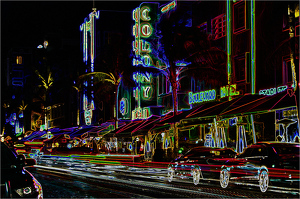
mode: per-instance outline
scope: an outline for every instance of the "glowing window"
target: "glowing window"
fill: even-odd
[[[22,64],[22,56],[17,56],[16,59],[16,64]]]
[[[226,34],[226,18],[224,14],[223,14],[221,15],[220,15],[211,20],[211,24],[213,37],[214,39],[218,39],[224,37]]]

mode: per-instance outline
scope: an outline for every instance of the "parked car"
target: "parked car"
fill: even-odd
[[[1,146],[1,198],[17,198],[21,197],[32,198],[43,198],[43,193],[41,185],[32,174],[25,169],[24,166],[31,166],[35,164],[35,159],[26,159],[24,155],[19,155],[7,147],[6,143],[0,142]]]
[[[195,147],[190,150],[186,153],[180,157],[174,160],[169,164],[167,178],[170,183],[174,178],[192,178],[195,185],[199,183],[200,179],[208,178],[212,172],[212,170],[216,170],[208,164],[208,159],[220,158],[218,159],[227,158],[231,158],[235,157],[236,153],[233,149],[229,148],[214,148],[202,146],[198,146],[200,147]]]
[[[244,181],[248,182],[250,181],[258,183],[261,192],[266,192],[268,188],[271,179],[274,183],[279,182],[288,182],[290,187],[291,183],[299,184],[299,163],[300,145],[291,143],[269,142],[259,142],[261,143],[254,144],[245,149],[244,151],[235,158],[232,158],[227,160],[215,159],[211,161],[211,163],[220,164],[222,161],[224,165],[221,167],[220,174],[220,184],[222,188],[227,188],[230,181]]]

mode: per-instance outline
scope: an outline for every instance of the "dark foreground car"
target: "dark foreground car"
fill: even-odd
[[[187,153],[176,159],[171,162],[168,168],[168,181],[171,182],[175,178],[192,178],[195,185],[199,183],[200,179],[209,178],[212,170],[215,170],[215,168],[208,165],[208,160],[216,158],[220,159],[225,158],[234,158],[237,153],[230,148],[212,148],[203,146],[199,146],[191,149]],[[214,174],[218,175],[218,173],[214,171],[213,175]]]
[[[261,143],[254,144],[244,150],[243,153],[239,154],[236,158],[232,158],[224,161],[224,159],[215,159],[210,163],[219,164],[225,164],[221,167],[220,174],[220,184],[222,188],[226,188],[230,181],[247,182],[251,181],[252,182],[257,183],[261,191],[262,192],[266,192],[271,181],[274,185],[280,183],[280,184],[287,183],[289,188],[293,185],[299,186],[299,163],[300,145],[292,143],[266,142],[259,142]]]
[[[39,198],[39,199],[43,198],[43,193],[41,184],[35,179],[33,175],[24,168],[24,166],[30,166],[35,164],[35,160],[31,159],[25,159],[25,155],[18,155],[7,147],[4,143],[0,142],[1,146],[1,198],[18,198],[22,197],[29,198]]]

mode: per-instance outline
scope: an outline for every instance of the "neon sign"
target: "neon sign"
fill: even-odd
[[[150,109],[149,107],[145,107],[143,108],[137,108],[132,111],[132,120],[139,119],[146,119],[150,117]]]
[[[233,85],[227,85],[220,88],[220,98],[229,97],[237,95],[239,95],[239,91],[236,91],[236,84],[231,84]]]
[[[170,10],[175,9],[176,5],[176,1],[172,1],[172,2],[161,8],[161,12],[164,13],[165,13]]]
[[[89,21],[86,17],[83,22],[80,26],[80,31],[83,32],[83,63],[84,61],[87,66],[88,62],[88,55],[90,58],[90,72],[94,72],[95,47],[94,45],[95,43],[95,19],[99,19],[100,13],[100,11],[96,11],[96,8],[93,8],[93,10],[89,15]],[[93,90],[91,88],[90,98],[89,100],[86,94],[88,89],[84,87],[83,92],[83,106],[85,119],[85,123],[88,125],[92,124],[91,123],[92,115],[92,110],[94,110],[94,102],[93,98],[94,98]],[[93,87],[93,75],[90,82],[90,86]],[[88,87],[88,81],[84,82],[85,87]],[[87,73],[87,68],[86,71]]]
[[[200,103],[208,101],[212,101],[216,99],[216,93],[215,89],[213,89],[211,90],[198,92],[198,93],[189,92],[189,104],[191,104]]]
[[[297,117],[298,116],[297,109],[291,109],[289,110],[284,110],[283,113],[283,117]]]
[[[142,65],[146,67],[154,65],[153,62],[152,56],[150,54],[152,51],[152,47],[150,41],[156,38],[155,37],[154,33],[153,35],[154,29],[153,27],[158,18],[157,15],[158,4],[154,3],[142,3],[138,8],[134,9],[132,14],[132,18],[135,22],[134,26],[132,28],[132,33],[135,38],[136,39],[132,42],[132,46],[134,53],[135,51],[135,57],[133,60],[133,65],[135,66]]]
[[[269,95],[274,95],[276,94],[284,91],[287,90],[287,86],[279,86],[278,88],[277,86],[277,90],[275,86],[275,88],[266,89],[262,90],[259,91],[259,95],[267,95],[271,96]]]
[[[122,98],[120,102],[120,111],[123,116],[126,114],[127,114],[128,110],[128,100],[126,98]]]
[[[137,83],[151,83],[153,79],[152,74],[153,73],[147,73],[149,72],[143,73],[136,72],[134,73],[133,74],[133,80]]]
[[[83,33],[83,60],[87,65],[88,57],[88,41],[90,44],[90,50],[91,68],[91,72],[94,72],[94,66],[93,68],[95,51],[94,45],[95,41],[95,18],[99,20],[100,12],[95,10],[97,9],[93,8],[93,13],[92,11],[89,15],[89,22],[87,18],[84,19],[84,24],[83,22],[80,26],[80,31],[84,32]],[[88,32],[90,33],[89,36],[90,36],[88,40]]]

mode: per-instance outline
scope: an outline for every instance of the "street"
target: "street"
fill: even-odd
[[[176,179],[170,183],[166,179],[166,169],[142,168],[106,165],[96,165],[92,164],[83,168],[77,167],[61,167],[38,165],[33,168],[27,168],[38,180],[42,185],[44,193],[44,198],[143,198],[147,197],[160,198],[244,198],[299,198],[299,190],[286,190],[282,189],[280,190],[271,186],[266,193],[261,193],[258,187],[232,184],[228,189],[222,189],[217,181],[202,181],[196,186],[193,184],[191,179]]]

